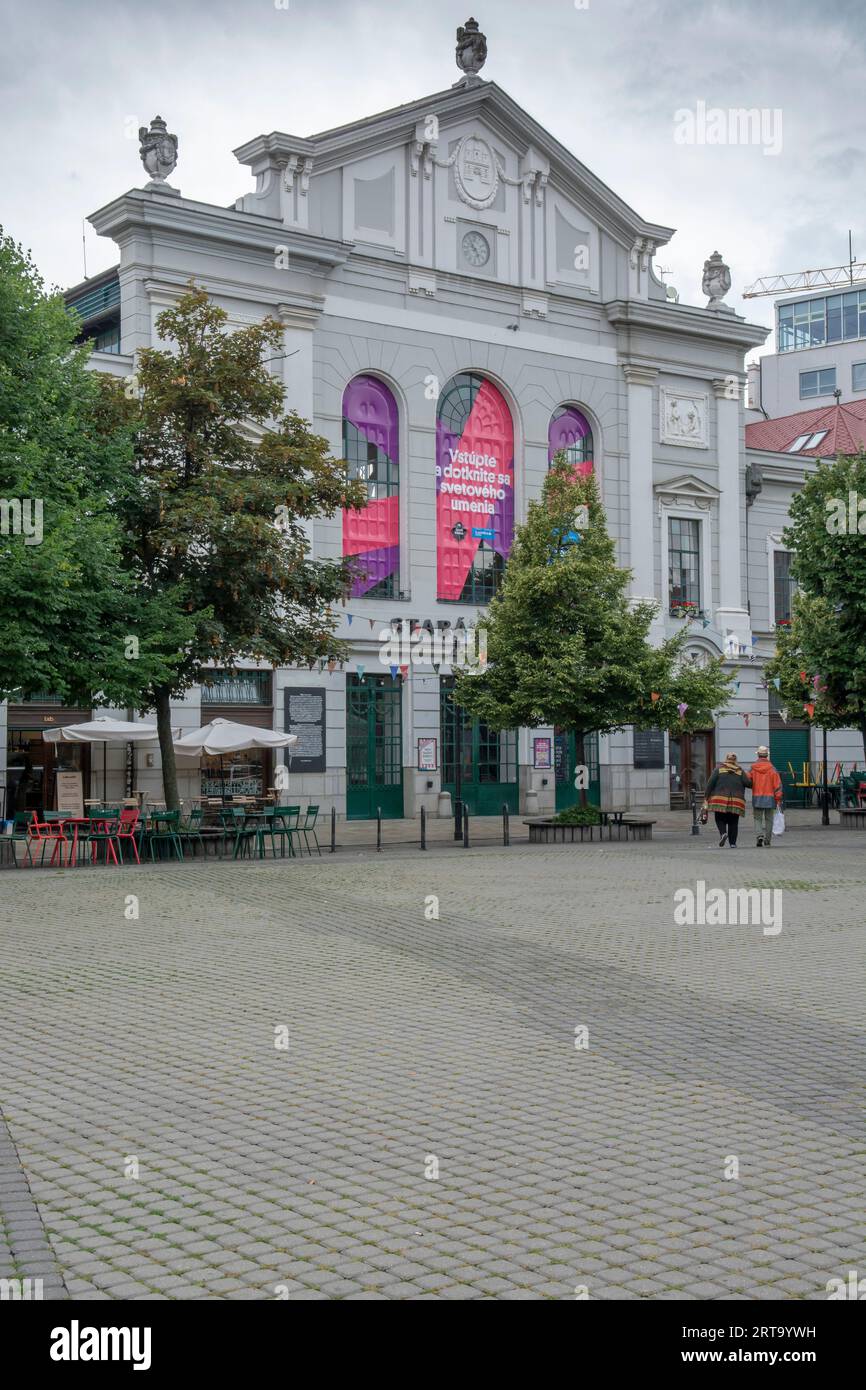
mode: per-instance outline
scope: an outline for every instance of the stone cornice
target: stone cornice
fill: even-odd
[[[193,239],[199,252],[208,246],[223,249],[230,245],[239,249],[273,255],[275,246],[287,246],[291,264],[300,269],[327,273],[348,260],[353,244],[292,229],[279,220],[183,199],[172,199],[135,188],[92,214],[88,219],[98,235],[109,237],[121,246],[136,235],[157,233],[180,240]]]
[[[638,328],[735,346],[743,350],[762,345],[770,333],[770,329],[748,323],[738,316],[712,314],[705,310],[662,301],[647,301],[632,299],[619,299],[606,303],[607,317],[613,326],[619,328]]]
[[[621,363],[626,382],[630,385],[652,386],[658,378],[658,370],[653,367],[629,363]]]

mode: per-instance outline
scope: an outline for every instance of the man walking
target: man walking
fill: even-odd
[[[757,836],[757,847],[764,847],[768,848],[772,846],[772,827],[775,810],[780,806],[782,799],[782,784],[780,774],[769,760],[769,749],[762,744],[757,750],[757,760],[752,766],[750,771],[754,819]]]

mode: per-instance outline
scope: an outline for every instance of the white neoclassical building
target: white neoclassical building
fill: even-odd
[[[395,622],[436,632],[473,624],[500,582],[515,526],[540,489],[553,452],[565,447],[577,467],[595,470],[621,564],[631,568],[633,595],[658,601],[657,638],[688,624],[693,658],[724,653],[739,670],[737,696],[716,727],[699,734],[620,732],[591,748],[593,789],[605,805],[681,805],[718,756],[732,749],[749,762],[771,727],[761,662],[773,647],[772,568],[790,496],[808,462],[762,455],[763,489],[756,491],[744,444],[744,355],[766,337],[723,303],[729,276],[718,255],[707,259],[707,306],[680,304],[655,273],[652,259],[674,230],[636,213],[495,84],[478,76],[487,47],[471,23],[461,33],[458,82],[411,103],[316,135],[255,134],[238,145],[239,185],[221,207],[187,199],[162,177],[174,167],[174,146],[162,122],[154,122],[142,146],[151,182],[121,194],[89,218],[97,233],[117,244],[118,266],[68,292],[94,342],[94,369],[132,374],[136,351],[155,342],[155,318],[195,278],[239,326],[273,315],[285,326],[285,358],[273,366],[284,379],[286,399],[368,483],[369,503],[362,513],[315,522],[311,537],[316,556],[357,555],[359,576],[340,619],[350,658],[341,668],[220,671],[177,706],[177,724],[189,727],[221,714],[299,733],[290,768],[291,796],[352,817],[415,815],[455,785],[455,732],[448,665],[381,661],[381,629]],[[554,728],[499,733],[467,722],[462,732],[464,797],[475,813],[519,808],[534,787],[542,810],[573,802],[574,747]],[[19,769],[49,723],[82,718],[46,699],[6,710],[10,804]],[[159,790],[158,753],[109,753],[108,791]],[[229,774],[233,789],[253,792],[273,785],[275,769],[262,755],[239,755]],[[216,769],[192,767],[182,775],[182,796],[218,790]],[[50,804],[54,754],[41,748],[44,799]],[[849,758],[861,751],[840,735],[832,749]],[[102,753],[94,755],[91,786],[101,791]]]

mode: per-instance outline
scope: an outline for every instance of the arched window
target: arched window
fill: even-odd
[[[576,405],[569,404],[558,407],[551,417],[548,434],[549,445],[548,460],[550,466],[556,453],[565,450],[568,461],[580,476],[593,472],[593,436],[589,421]]]
[[[343,555],[354,557],[356,574],[351,591],[352,596],[394,597],[399,591],[399,430],[397,405],[392,393],[381,381],[369,376],[357,376],[346,388],[343,399],[343,455],[348,464],[349,476],[366,484],[368,503],[359,511],[348,509],[343,514]]]
[[[438,599],[486,604],[498,589],[514,534],[514,455],[513,426],[509,408],[500,391],[489,381],[475,373],[462,373],[452,378],[441,393],[438,405],[436,459]]]

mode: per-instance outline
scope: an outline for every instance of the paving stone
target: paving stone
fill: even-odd
[[[6,875],[0,938],[0,1015],[17,1046],[0,1079],[0,1278],[20,1267],[76,1298],[274,1299],[278,1282],[296,1299],[572,1300],[581,1283],[595,1300],[824,1298],[827,1279],[862,1264],[864,1192],[861,1127],[863,1001],[862,850],[843,832],[796,829],[796,820],[771,870],[786,894],[784,935],[771,942],[752,926],[680,927],[673,920],[673,892],[697,880],[738,888],[769,872],[745,854],[721,859],[708,840],[662,824],[646,845],[453,850],[443,842],[430,851],[246,864],[197,863],[124,868],[122,888],[139,895],[146,931],[118,924],[118,880],[108,875]],[[724,1183],[721,1166],[729,1153],[741,1156],[741,1181]],[[290,1052],[276,1054],[273,1027],[281,1020],[290,1028]],[[574,1050],[576,1023],[590,1026],[590,1049]],[[427,893],[440,896],[439,922],[424,919]],[[141,1160],[138,1182],[122,1177],[126,1154]],[[427,1154],[440,1157],[440,1181],[423,1178]]]

